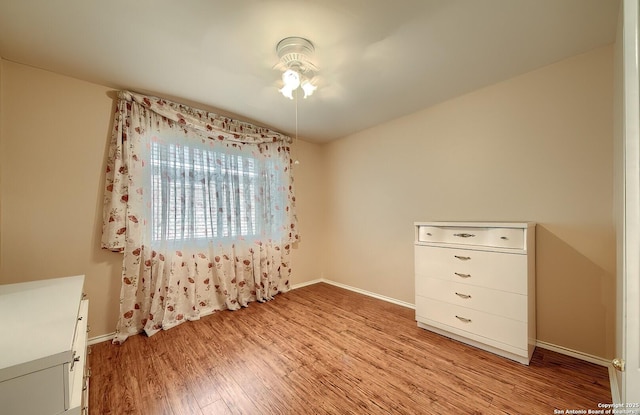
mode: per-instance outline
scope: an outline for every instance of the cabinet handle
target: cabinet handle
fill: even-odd
[[[454,274],[462,278],[470,278],[471,276],[470,274],[466,274],[455,272],[454,273]]]
[[[508,237],[504,236],[501,236],[500,239],[503,240],[508,240]]]
[[[470,299],[471,297],[471,295],[464,294],[456,292],[455,291],[455,295],[456,295],[464,299]]]
[[[458,234],[453,234],[453,236],[457,237],[466,238],[473,237],[477,236],[475,234],[463,233],[456,233]]]
[[[472,259],[470,258],[472,257],[464,256],[454,255],[454,257],[460,260],[465,261]]]
[[[473,320],[469,319],[456,315],[455,317],[464,323],[471,323],[472,321]]]

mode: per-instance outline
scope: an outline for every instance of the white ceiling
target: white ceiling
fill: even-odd
[[[290,36],[302,36],[312,41],[316,48],[319,88],[313,96],[298,103],[300,138],[323,143],[419,110],[439,102],[615,41],[619,0],[186,0],[0,0],[0,57],[119,89],[127,89],[192,102],[293,135],[295,131],[295,105],[279,94],[280,72],[273,67],[279,62],[274,48],[280,39]]]

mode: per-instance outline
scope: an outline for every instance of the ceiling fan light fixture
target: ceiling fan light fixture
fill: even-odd
[[[312,95],[313,93],[317,88],[317,86],[313,85],[310,81],[306,80],[302,82],[301,87],[304,92],[304,98],[306,99],[307,97]]]
[[[300,74],[294,70],[292,69],[288,69],[283,73],[282,78],[283,81],[286,87],[293,89],[294,89],[300,86]]]
[[[279,89],[279,92],[285,97],[291,99],[293,99],[293,89],[288,87],[285,85],[283,88]]]
[[[293,99],[293,91],[300,86],[300,77],[299,73],[292,69],[287,69],[282,75],[282,79],[284,86],[278,91],[284,96],[290,99]]]
[[[293,100],[293,91],[300,87],[304,92],[304,99],[311,95],[318,88],[311,83],[317,69],[312,59],[315,49],[313,45],[309,40],[299,37],[287,37],[278,42],[276,49],[280,61],[279,65],[284,71],[282,78],[284,85],[279,91],[284,96]]]

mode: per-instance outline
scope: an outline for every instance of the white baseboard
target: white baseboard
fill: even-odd
[[[585,353],[564,347],[548,343],[543,341],[537,340],[536,342],[536,346],[544,349],[549,350],[565,355],[602,366],[607,367],[611,365],[611,362],[603,358]]]
[[[319,282],[323,282],[332,285],[355,292],[388,302],[408,308],[415,309],[415,305],[410,303],[399,300],[389,297],[358,288],[347,285],[330,280],[322,278]]]
[[[114,332],[110,333],[90,338],[89,338],[87,343],[88,345],[92,345],[103,342],[108,341],[110,341],[114,339],[116,333]]]
[[[291,288],[292,289],[296,289],[311,285],[323,282],[323,279],[315,279],[313,280],[304,282],[297,284],[292,285]]]

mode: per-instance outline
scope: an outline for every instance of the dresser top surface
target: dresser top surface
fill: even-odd
[[[62,363],[70,356],[84,281],[84,275],[12,284],[0,285],[0,315],[2,319],[3,332],[0,341],[0,382],[10,373],[16,373],[16,367],[25,364],[33,368],[34,362],[38,362],[43,368]]]
[[[536,223],[534,222],[476,222],[454,221],[428,221],[426,222],[414,222],[414,226],[423,226],[446,227],[462,227],[495,228],[526,228],[535,227]]]

